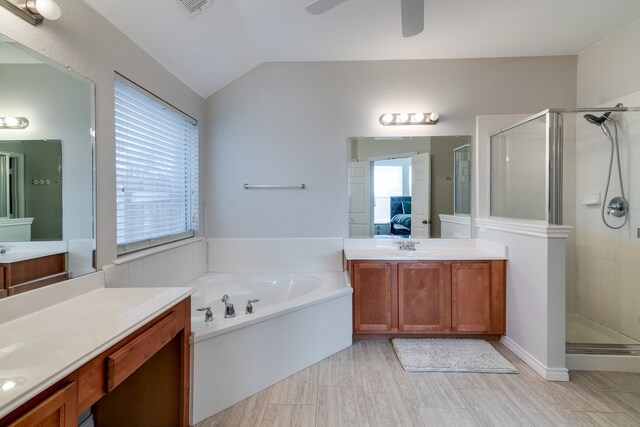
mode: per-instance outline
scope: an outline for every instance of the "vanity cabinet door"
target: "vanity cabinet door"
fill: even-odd
[[[77,404],[77,386],[76,382],[72,382],[54,393],[21,417],[9,425],[11,427],[29,427],[36,426],[59,427],[73,427],[77,426],[78,417]]]
[[[398,264],[398,290],[399,330],[410,332],[442,332],[451,330],[450,279],[449,264],[444,262],[411,262]]]
[[[383,333],[397,329],[397,304],[396,263],[369,261],[353,261],[351,270],[354,293],[354,331],[378,332]]]
[[[455,262],[451,264],[451,294],[452,330],[458,332],[483,332],[487,333],[491,331],[491,261],[474,261],[472,262]]]

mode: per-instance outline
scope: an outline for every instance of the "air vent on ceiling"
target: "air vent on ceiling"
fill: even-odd
[[[189,17],[193,17],[197,15],[205,9],[213,4],[213,0],[179,0],[186,10]]]

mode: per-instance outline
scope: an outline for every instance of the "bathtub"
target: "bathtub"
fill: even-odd
[[[352,341],[352,290],[346,272],[323,272],[319,273],[208,273],[187,284],[198,289],[192,297],[192,392],[191,423],[195,424],[212,415],[351,345]],[[235,307],[236,318],[224,319],[224,305],[220,300],[226,293]],[[195,310],[204,306],[210,306],[214,315],[213,322],[204,322],[204,313]],[[254,314],[244,314],[248,299],[261,299],[253,304]]]

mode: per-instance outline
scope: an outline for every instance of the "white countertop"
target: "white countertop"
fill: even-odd
[[[401,239],[344,239],[344,252],[347,260],[472,260],[507,259],[507,249],[505,245],[480,239]],[[400,250],[398,242],[415,241],[415,251]]]
[[[0,419],[40,392],[63,378],[167,309],[191,295],[196,290],[184,287],[166,288],[101,288],[19,318],[0,324]],[[8,389],[9,381],[16,384]]]

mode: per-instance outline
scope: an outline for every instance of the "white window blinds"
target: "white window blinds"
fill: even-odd
[[[117,238],[118,253],[122,254],[176,240],[193,236],[198,224],[198,127],[197,122],[122,77],[117,75],[114,84],[115,102]]]

